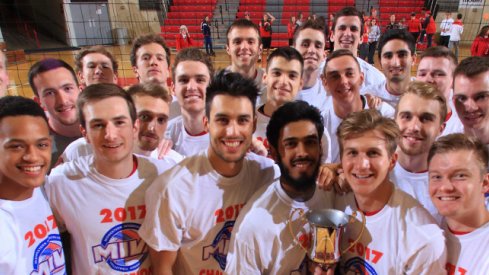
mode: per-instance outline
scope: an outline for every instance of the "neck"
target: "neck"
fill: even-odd
[[[461,217],[453,218],[447,217],[446,220],[448,226],[452,231],[463,232],[471,232],[479,228],[485,224],[489,222],[489,212],[484,206],[484,202],[482,202],[479,211],[470,215],[465,215]]]
[[[347,115],[353,112],[357,112],[362,110],[363,108],[362,100],[361,100],[360,96],[355,96],[353,102],[340,102],[334,98],[333,99],[333,108],[335,113],[338,117],[342,119],[346,118]]]
[[[196,113],[190,113],[182,109],[182,115],[184,127],[188,134],[193,135],[198,135],[205,131],[205,129],[203,119],[205,115],[205,111],[200,112]]]
[[[364,212],[374,212],[379,211],[387,204],[389,200],[392,195],[394,188],[393,184],[387,178],[386,181],[379,186],[374,192],[375,196],[371,194],[364,196],[359,195],[355,193],[355,198],[359,209]]]
[[[216,172],[225,177],[233,177],[237,175],[238,175],[242,168],[244,159],[241,159],[237,161],[227,161],[223,159],[215,153],[211,145],[210,147],[209,145],[208,152],[209,161],[213,168]]]
[[[51,129],[58,134],[62,136],[69,137],[79,137],[81,136],[80,127],[78,123],[74,123],[73,125],[63,125],[57,121],[50,119],[48,121]]]
[[[133,153],[136,154],[142,155],[145,156],[150,156],[150,155],[152,151],[147,151],[140,148],[139,147],[137,144],[134,144]]]
[[[109,178],[114,179],[122,179],[126,178],[130,176],[133,170],[134,162],[133,158],[134,158],[133,154],[130,154],[122,160],[116,163],[110,162],[103,160],[99,160],[95,154],[94,161],[94,165],[96,170],[101,174]]]
[[[246,78],[253,79],[255,78],[257,73],[257,69],[255,65],[252,65],[244,67],[239,68],[234,64],[232,64],[231,67],[231,71],[237,73],[241,74],[242,76]]]
[[[419,173],[428,170],[428,166],[427,162],[428,156],[428,152],[426,152],[415,156],[404,154],[400,148],[397,150],[398,156],[398,162],[401,166],[403,168],[409,172],[414,173]]]
[[[281,176],[280,183],[280,185],[287,195],[295,201],[304,202],[310,200],[313,196],[315,192],[316,188],[316,184],[313,184],[306,190],[301,191],[297,190],[293,187],[287,183],[285,181]]]
[[[271,100],[269,101],[267,101],[264,105],[263,112],[264,110],[264,115],[271,117],[272,115],[281,105],[278,104],[278,102]]]
[[[410,81],[409,77],[407,78],[401,82],[395,82],[387,81],[386,86],[387,91],[391,94],[394,95],[398,96],[402,94],[410,83]]]
[[[468,128],[464,126],[464,133],[470,136],[475,136],[479,138],[484,144],[489,144],[489,126],[486,126],[486,128],[480,129]]]
[[[15,201],[21,201],[26,200],[32,197],[33,195],[34,188],[22,186],[16,183],[12,184],[12,181],[4,179],[5,178],[0,176],[0,182],[2,182],[0,185],[0,199],[4,200]]]
[[[311,72],[305,72],[303,75],[303,89],[307,89],[313,87],[316,83],[318,80],[319,73],[319,69],[318,69]]]

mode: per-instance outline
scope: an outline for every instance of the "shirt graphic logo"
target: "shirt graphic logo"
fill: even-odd
[[[30,275],[39,274],[65,274],[65,262],[63,250],[59,234],[50,234],[47,238],[42,241],[36,248],[34,253],[33,264],[33,270]]]
[[[229,243],[231,236],[232,231],[235,221],[226,221],[223,226],[223,228],[219,231],[211,245],[205,246],[203,249],[202,259],[205,261],[212,257],[218,262],[221,269],[224,270],[226,266],[226,258],[228,251],[229,247]]]
[[[137,232],[141,224],[131,223],[124,223],[115,226],[108,231],[103,237],[100,245],[94,246],[92,248],[93,255],[95,263],[99,263],[104,261],[114,270],[122,272],[128,272],[136,270],[139,268],[148,256],[148,249],[146,244],[140,237]]]
[[[345,263],[344,270],[346,274],[351,274],[370,275],[377,275],[377,273],[373,267],[366,261],[362,258],[358,257],[354,257],[352,258],[351,258]]]

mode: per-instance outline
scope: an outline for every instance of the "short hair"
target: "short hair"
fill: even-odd
[[[460,13],[457,14],[457,19],[460,19],[458,20],[462,19],[463,15]]]
[[[38,103],[31,99],[25,97],[19,96],[5,96],[0,98],[0,122],[4,117],[22,116],[26,115],[28,116],[39,117],[43,119],[48,123],[48,120],[44,110]]]
[[[231,31],[235,28],[250,28],[255,30],[258,36],[258,42],[260,46],[262,42],[260,32],[260,30],[258,26],[250,20],[244,18],[240,18],[240,19],[235,20],[228,28],[226,32],[226,45],[229,45],[229,41],[230,43],[228,36]]]
[[[433,47],[427,48],[421,55],[419,61],[426,57],[442,58],[446,58],[450,60],[455,67],[458,63],[457,58],[453,52],[451,50],[444,46],[435,46]]]
[[[429,100],[438,101],[440,109],[439,111],[440,119],[440,124],[444,123],[447,113],[447,103],[444,96],[442,94],[434,84],[427,83],[419,81],[411,81],[404,92],[400,97],[399,103],[405,95],[412,94],[418,96],[424,99]],[[396,107],[395,115],[397,118],[399,104]]]
[[[488,170],[489,154],[488,149],[485,145],[481,140],[474,136],[470,136],[460,133],[456,133],[443,136],[436,140],[431,147],[428,154],[428,165],[436,154],[440,154],[462,150],[466,150],[474,152],[477,160],[481,168],[481,172],[485,174]]]
[[[77,111],[80,124],[83,128],[86,128],[86,122],[83,111],[84,106],[90,102],[94,102],[98,101],[112,97],[119,97],[124,99],[127,103],[128,109],[132,122],[134,122],[137,118],[135,107],[134,103],[130,95],[123,89],[116,84],[108,83],[97,83],[89,86],[85,88],[78,98],[76,104]]]
[[[345,140],[353,137],[357,137],[369,131],[379,130],[385,138],[387,152],[391,157],[395,152],[397,147],[397,143],[400,135],[400,131],[398,126],[394,120],[383,116],[375,109],[367,109],[349,114],[340,124],[336,132],[340,147],[340,157],[343,152],[343,140]]]
[[[210,110],[214,97],[218,95],[227,95],[235,97],[245,97],[249,99],[253,107],[254,112],[256,105],[256,99],[259,93],[259,89],[254,82],[254,80],[243,77],[240,73],[226,72],[226,70],[221,70],[212,80],[207,88],[206,95],[206,115],[209,119],[210,115]]]
[[[309,121],[315,125],[318,135],[320,141],[324,132],[324,124],[322,116],[317,108],[304,101],[300,100],[286,103],[277,109],[272,115],[266,129],[267,140],[272,147],[278,150],[279,139],[281,130],[289,123],[301,121]]]
[[[176,56],[173,63],[172,68],[172,78],[175,82],[176,77],[175,72],[176,74],[176,69],[179,63],[185,61],[196,61],[205,64],[209,72],[210,78],[211,80],[214,74],[214,69],[213,64],[210,58],[205,54],[197,48],[193,47],[188,47],[190,48],[185,48],[180,51]]]
[[[480,37],[484,37],[484,36],[489,30],[489,25],[486,25],[482,27],[477,36]]]
[[[34,84],[34,78],[38,75],[45,72],[56,69],[60,68],[64,68],[68,70],[71,74],[77,86],[78,86],[78,80],[74,71],[72,67],[64,61],[60,59],[48,58],[36,62],[29,70],[28,75],[28,80],[31,87],[35,95],[39,97],[39,92]]]
[[[363,35],[364,27],[364,21],[362,13],[352,6],[349,6],[345,7],[340,10],[335,14],[332,27],[332,30],[334,33],[336,25],[339,18],[345,16],[356,16],[359,18],[360,22],[360,35]]]
[[[475,77],[476,76],[482,73],[488,72],[489,70],[489,58],[487,57],[474,56],[472,57],[468,57],[461,61],[454,71],[454,79],[459,75],[463,75],[469,78]]]
[[[83,69],[83,63],[82,61],[84,56],[94,53],[98,53],[103,55],[110,59],[112,66],[113,71],[117,74],[118,68],[118,63],[116,59],[114,57],[104,46],[98,45],[83,50],[76,55],[75,58],[75,71],[80,73]]]
[[[162,86],[157,83],[151,82],[147,82],[149,83],[142,83],[136,84],[130,87],[127,91],[128,94],[132,97],[141,95],[142,96],[148,96],[161,99],[167,103],[170,104],[172,100],[172,98],[171,94],[167,88]]]
[[[293,45],[295,45],[297,39],[300,33],[301,32],[306,29],[312,29],[321,32],[323,37],[324,37],[325,45],[327,41],[325,34],[324,33],[325,27],[326,27],[324,22],[318,19],[313,20],[313,19],[309,20],[308,20],[304,23],[295,31],[293,39]]]
[[[142,35],[135,39],[132,46],[130,53],[130,56],[131,66],[136,66],[137,60],[137,52],[139,48],[145,45],[153,43],[159,44],[165,51],[166,53],[166,57],[167,65],[171,64],[170,63],[170,59],[171,53],[170,49],[167,45],[162,37],[158,34],[145,34],[147,35]]]
[[[326,63],[323,69],[323,74],[326,70],[327,66],[328,62],[329,62],[334,59],[337,58],[344,56],[348,56],[352,58],[355,62],[357,65],[360,72],[361,72],[360,64],[359,63],[357,59],[350,50],[346,49],[339,49],[332,52],[332,53],[327,56]]]
[[[380,60],[382,56],[382,50],[385,45],[386,44],[390,41],[395,39],[400,40],[406,43],[410,51],[411,55],[415,55],[416,53],[416,49],[415,47],[416,43],[414,37],[408,32],[404,29],[390,29],[385,32],[380,38],[378,44],[378,56]]]
[[[299,62],[301,66],[301,76],[304,64],[304,60],[301,54],[294,48],[286,46],[287,47],[280,47],[278,48],[269,55],[267,59],[267,70],[268,70],[271,63],[271,62],[274,58],[281,57],[290,62],[290,61],[295,60],[299,61]]]

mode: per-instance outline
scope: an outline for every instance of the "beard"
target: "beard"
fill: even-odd
[[[303,192],[308,190],[316,185],[316,182],[319,171],[320,164],[318,160],[315,160],[310,158],[306,158],[296,159],[292,161],[303,160],[309,160],[313,162],[316,161],[316,165],[312,174],[310,176],[306,173],[301,173],[299,177],[297,178],[292,177],[288,168],[283,164],[282,159],[280,155],[278,155],[278,159],[277,164],[279,166],[281,173],[281,178],[287,185],[292,187],[295,191],[299,192]]]

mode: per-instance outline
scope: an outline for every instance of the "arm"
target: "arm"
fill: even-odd
[[[475,56],[477,55],[478,41],[478,37],[476,37],[473,42],[471,48],[471,56]]]
[[[156,275],[171,275],[173,274],[172,269],[177,257],[177,251],[158,251],[154,250],[151,248],[149,248],[150,256],[152,264],[152,273]]]
[[[177,34],[176,37],[176,50],[179,51],[180,51],[181,47],[182,47],[181,44],[180,38],[180,34]]]
[[[435,237],[418,250],[409,258],[405,264],[404,269],[404,274],[429,275],[442,274],[446,274],[445,266],[447,259],[446,246],[444,237],[440,233],[440,236]]]
[[[271,18],[271,22],[273,22],[277,19],[270,13],[267,13],[270,18]]]

